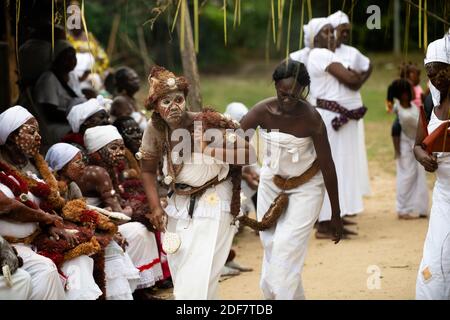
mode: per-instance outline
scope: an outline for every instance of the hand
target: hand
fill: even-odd
[[[432,155],[429,155],[426,151],[419,147],[415,149],[415,153],[417,161],[424,167],[426,171],[431,172],[437,171],[438,165],[436,156]]]
[[[61,228],[63,227],[63,218],[57,215],[46,213],[45,212],[41,210],[44,215],[44,224],[53,225],[56,227]]]
[[[167,222],[167,215],[163,208],[160,206],[153,209],[151,213],[145,215],[150,221],[151,223],[157,231],[164,232],[166,228]]]
[[[129,245],[127,241],[120,232],[117,232],[114,236],[113,240],[116,241],[123,250],[124,251],[125,251],[127,246]]]
[[[133,213],[133,209],[129,206],[127,206],[123,208],[122,213],[123,213],[128,216],[131,217]]]
[[[343,232],[343,225],[342,220],[340,216],[340,212],[339,214],[333,214],[330,222],[330,226],[333,237],[332,241],[336,244],[339,242],[342,236]]]
[[[2,267],[8,264],[10,271],[12,275],[17,269],[23,265],[23,261],[21,257],[19,257],[17,252],[15,248],[12,246],[5,240],[1,237],[0,238],[0,276],[2,273]]]
[[[57,241],[61,238],[65,239],[69,244],[72,247],[76,247],[79,243],[79,242],[75,235],[71,233],[66,231],[64,228],[52,227],[49,230],[49,234]]]

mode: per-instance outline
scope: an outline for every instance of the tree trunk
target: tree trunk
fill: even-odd
[[[179,38],[181,38],[181,28],[180,23],[184,23],[185,34],[184,37],[184,49],[180,46],[180,52],[182,60],[184,75],[190,84],[189,89],[188,102],[192,111],[200,111],[202,108],[202,99],[200,91],[200,79],[198,71],[197,62],[192,30],[190,16],[189,11],[186,7],[186,12],[184,22],[182,22],[180,18],[177,24],[177,29]]]

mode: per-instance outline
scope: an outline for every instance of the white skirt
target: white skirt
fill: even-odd
[[[423,167],[415,158],[413,150],[415,140],[406,136],[402,131],[400,138],[400,148],[401,154],[396,163],[397,165],[397,194],[396,201],[397,213],[400,215],[412,214],[421,215],[427,215],[428,211],[429,199],[425,171]]]
[[[357,214],[363,212],[363,180],[360,175],[360,156],[359,136],[358,121],[350,120],[336,131],[332,128],[331,121],[339,114],[318,108],[316,110],[320,113],[326,126],[333,159],[335,165],[338,183],[339,199],[341,212],[341,216]],[[327,221],[331,220],[331,204],[327,193],[326,193],[318,221]]]
[[[140,272],[140,280],[137,286],[137,289],[152,287],[157,281],[161,280],[163,276],[156,239],[154,233],[148,231],[144,225],[138,222],[129,222],[119,226],[119,231],[125,238],[129,244],[126,248],[126,252],[130,257],[134,265]]]
[[[286,191],[289,195],[289,203],[287,209],[280,217],[275,226],[259,233],[264,249],[264,253],[260,283],[265,299],[279,299],[288,300],[305,298],[301,278],[302,269],[306,255],[309,238],[314,225],[318,217],[323,201],[325,189],[322,174],[320,171],[308,182],[294,189]],[[260,222],[270,206],[281,191],[272,181],[273,175],[267,173],[268,169],[263,167],[260,178],[260,183],[258,193],[257,215]]]

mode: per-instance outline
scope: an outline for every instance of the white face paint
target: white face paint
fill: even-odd
[[[157,111],[160,113],[161,117],[169,123],[179,121],[186,110],[186,102],[184,94],[182,91],[175,91],[164,96],[159,99],[157,103]]]

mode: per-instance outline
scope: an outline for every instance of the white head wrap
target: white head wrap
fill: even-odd
[[[24,108],[21,106],[17,105],[10,108],[0,114],[0,145],[5,144],[7,139],[9,135],[25,123],[34,116]]]
[[[59,171],[74,158],[77,154],[81,152],[81,150],[70,144],[64,143],[57,143],[50,148],[47,152],[45,159],[53,171]]]
[[[237,121],[240,122],[241,120],[248,111],[248,109],[243,103],[237,102],[233,102],[229,104],[228,104],[225,111],[225,114],[229,115],[232,119]]]
[[[339,10],[329,16],[328,17],[329,23],[331,23],[333,27],[334,28],[335,28],[341,24],[350,23],[348,16],[343,12]]]
[[[330,21],[326,18],[312,18],[307,25],[304,25],[305,47],[307,47],[311,49],[314,48],[314,38],[320,31],[325,25],[330,24]]]
[[[123,140],[123,138],[115,127],[111,125],[107,125],[105,126],[99,126],[87,129],[84,135],[84,142],[88,152],[88,154],[92,154],[105,146],[111,142],[115,140]]]
[[[67,119],[74,133],[78,133],[81,125],[85,122],[87,118],[88,118],[97,112],[103,110],[107,111],[105,105],[111,101],[100,96],[96,98],[92,98],[87,101],[77,105],[73,106],[67,116]]]
[[[450,64],[450,31],[446,34],[445,34],[443,38],[436,40],[432,42],[428,45],[427,50],[426,56],[424,60],[424,64],[435,62],[440,62]],[[436,106],[440,104],[440,92],[432,84],[430,80],[429,85],[430,91],[432,95],[433,103]]]

